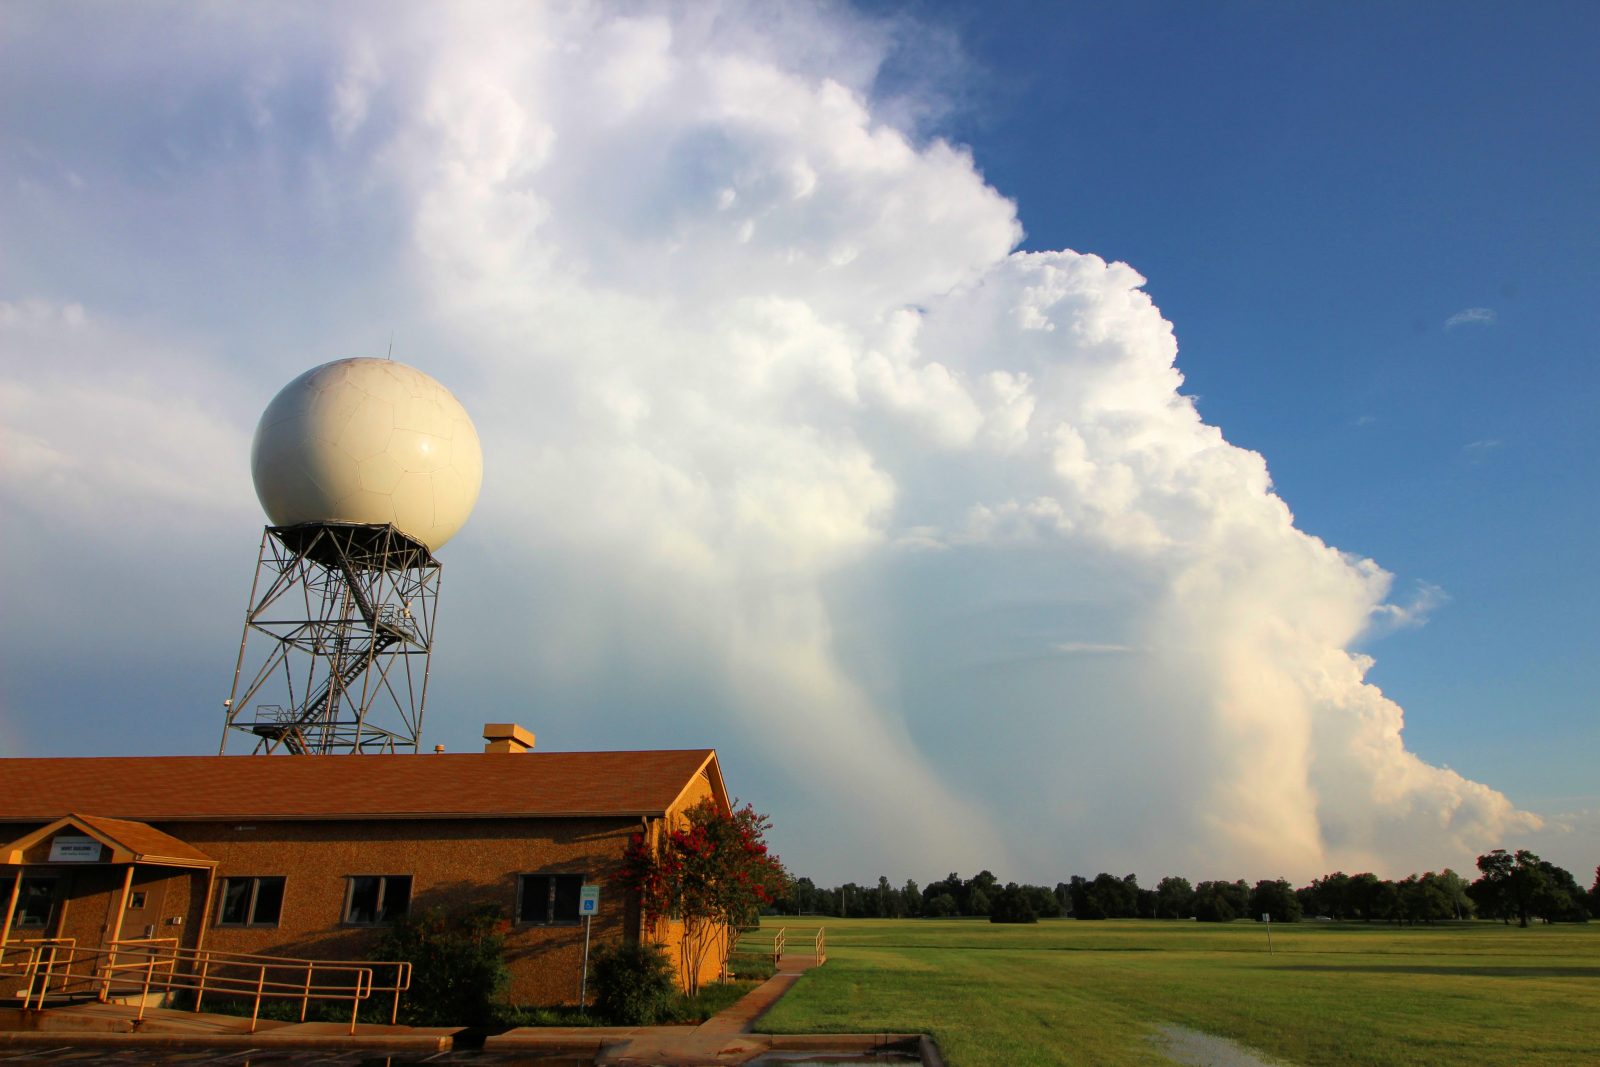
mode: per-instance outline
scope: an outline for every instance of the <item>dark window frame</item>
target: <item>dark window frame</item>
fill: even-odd
[[[232,876],[224,879],[222,889],[219,895],[215,925],[219,927],[240,928],[252,927],[265,928],[277,927],[281,922],[282,906],[286,889],[286,876],[269,875],[265,876]],[[232,883],[248,883],[242,920],[230,920],[226,918],[229,888]],[[270,920],[259,918],[258,914],[262,900],[261,891],[263,882],[276,885],[276,910]],[[273,899],[270,890],[267,899]]]
[[[412,897],[413,879],[412,874],[380,874],[347,875],[341,922],[346,925],[368,927],[387,925],[405,917],[409,914]],[[373,907],[375,917],[370,919],[352,918],[352,907],[355,901],[358,882],[371,879],[377,883]],[[391,883],[396,883],[405,882],[404,904],[397,912],[391,913],[390,903],[393,897]]]
[[[52,874],[32,875],[25,874],[21,880],[17,908],[13,921],[14,929],[48,929],[53,925],[57,917],[60,900],[60,876]],[[48,887],[48,907],[42,919],[31,921],[33,917],[28,909],[30,902],[28,894],[30,884],[41,889]]]
[[[587,874],[568,871],[541,871],[518,874],[516,914],[519,926],[574,926],[580,924],[579,904],[582,886],[587,883]],[[539,896],[537,892],[530,894],[536,879],[543,882],[543,909],[538,908]]]

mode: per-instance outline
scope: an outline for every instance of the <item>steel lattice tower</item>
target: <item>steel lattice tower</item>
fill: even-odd
[[[240,734],[252,737],[254,753],[340,753],[415,751],[420,739],[442,567],[425,545],[388,524],[316,522],[265,527],[229,699],[220,752],[226,753],[230,739]]]

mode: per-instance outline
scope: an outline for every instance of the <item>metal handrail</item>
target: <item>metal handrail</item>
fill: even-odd
[[[118,940],[92,951],[46,943],[29,948],[25,964],[0,964],[0,971],[16,971],[27,980],[23,1005],[41,1009],[53,983],[60,994],[74,987],[107,998],[112,982],[120,980],[141,987],[137,1019],[142,1021],[150,992],[193,991],[197,1013],[207,993],[244,995],[252,1000],[251,1033],[256,1031],[262,999],[271,997],[301,1000],[301,1021],[305,1020],[311,1000],[351,1002],[350,1033],[354,1034],[361,1004],[377,993],[393,993],[392,1022],[396,1021],[401,994],[410,988],[411,964],[401,961],[312,960],[181,948],[171,938]],[[392,982],[376,985],[376,972],[393,970]]]
[[[746,951],[771,954],[775,965],[780,961],[785,953],[796,951],[790,944],[790,933],[802,946],[808,938],[811,942],[811,952],[819,964],[826,962],[826,927],[818,927],[811,931],[799,930],[792,931],[787,927],[780,927],[773,931],[771,944],[760,942],[747,946],[743,938],[751,933],[766,934],[768,930],[758,926],[742,930],[739,945]],[[803,955],[805,950],[799,950]]]
[[[47,957],[52,963],[61,950],[75,951],[77,941],[73,938],[39,938],[10,940],[0,945],[0,974],[14,971],[17,977],[25,982],[24,989],[17,992],[22,993],[31,989],[41,961]],[[27,957],[21,962],[6,963],[5,958],[9,950],[14,954],[16,949],[21,949]]]

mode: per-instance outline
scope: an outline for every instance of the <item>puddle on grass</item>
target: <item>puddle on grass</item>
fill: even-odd
[[[1157,1028],[1158,1033],[1150,1039],[1169,1059],[1186,1067],[1285,1067],[1284,1061],[1272,1059],[1232,1040],[1177,1025],[1165,1025]]]

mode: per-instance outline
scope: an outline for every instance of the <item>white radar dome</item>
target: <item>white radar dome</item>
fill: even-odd
[[[461,404],[442,384],[412,367],[386,359],[355,358],[331,362],[307,371],[286,385],[268,405],[256,429],[252,449],[252,471],[257,495],[272,525],[285,526],[308,522],[388,523],[435,551],[463,526],[476,502],[482,479],[482,454],[475,427]]]

